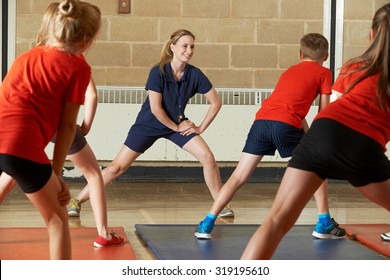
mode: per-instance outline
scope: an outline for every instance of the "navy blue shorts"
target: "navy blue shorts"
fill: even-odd
[[[46,185],[49,180],[52,173],[52,168],[51,164],[43,164],[32,161],[22,158],[10,155],[4,154],[0,154],[0,173],[4,172],[13,177],[25,193],[33,193],[39,190]]]
[[[304,132],[302,128],[299,129],[283,122],[266,120],[256,120],[252,126],[247,137],[246,143],[243,149],[243,152],[256,155],[274,155],[277,149],[282,158],[289,157],[291,156],[294,149],[298,144],[304,135]]]
[[[299,169],[313,172],[323,179],[333,179],[348,180],[354,187],[364,186],[370,183],[375,183],[382,182],[390,178],[390,163],[381,145],[373,139],[335,121],[330,119],[322,118],[314,121],[309,130],[300,143],[294,151],[288,166]]]
[[[83,149],[86,145],[87,143],[86,139],[81,130],[79,126],[77,126],[76,133],[70,148],[68,152],[68,155],[72,155],[77,153]],[[56,138],[56,134],[51,141],[53,143],[55,143]]]
[[[187,136],[184,136],[177,132],[174,132],[161,135],[153,136],[146,136],[141,133],[130,130],[124,144],[132,150],[139,153],[143,153],[154,144],[154,142],[161,138],[164,138],[170,140],[181,148],[189,141],[194,137],[198,135],[198,134],[193,133]]]

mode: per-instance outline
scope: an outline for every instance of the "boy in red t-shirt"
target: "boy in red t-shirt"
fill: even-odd
[[[371,30],[371,44],[363,54],[348,61],[344,64],[333,86],[333,90],[340,93],[341,97],[330,104],[316,116],[309,130],[294,151],[280,185],[273,204],[267,216],[249,241],[241,257],[246,260],[261,259],[271,259],[282,239],[295,223],[303,209],[319,186],[328,178],[346,180],[364,196],[390,212],[390,162],[385,153],[386,147],[390,140],[390,74],[389,70],[390,60],[390,2],[377,10],[372,21]],[[382,238],[386,239],[387,233],[382,233]]]
[[[319,33],[310,33],[301,38],[299,56],[301,62],[286,70],[281,76],[271,96],[264,101],[256,114],[256,118],[249,132],[239,163],[231,176],[221,189],[210,211],[204,220],[200,222],[194,235],[200,239],[210,239],[212,230],[218,214],[225,205],[230,202],[235,193],[249,178],[261,160],[266,155],[274,155],[277,149],[282,158],[291,157],[292,152],[308,129],[307,123],[305,118],[316,97],[320,94],[319,111],[329,104],[331,89],[331,71],[321,65],[328,58],[328,40]],[[328,191],[326,180],[321,188],[316,192],[315,197],[319,214],[319,220],[312,235],[318,238],[341,238],[345,236],[345,230],[340,228],[336,222],[330,217],[328,203]]]

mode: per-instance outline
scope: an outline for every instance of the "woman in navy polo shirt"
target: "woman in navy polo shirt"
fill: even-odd
[[[208,78],[197,68],[188,63],[194,54],[195,38],[189,30],[176,30],[164,46],[159,63],[151,69],[146,85],[148,95],[136,119],[135,124],[131,127],[126,140],[115,159],[102,171],[105,186],[118,177],[131,166],[134,161],[160,138],[168,139],[194,156],[203,165],[204,178],[213,198],[216,198],[217,194],[222,186],[219,170],[212,152],[200,134],[204,132],[216,116],[222,105],[220,98]],[[198,126],[185,116],[185,110],[188,100],[197,93],[204,94],[210,106],[202,122]],[[234,213],[228,205],[219,215],[226,217],[234,217]],[[88,184],[79,196],[81,202],[88,200]]]

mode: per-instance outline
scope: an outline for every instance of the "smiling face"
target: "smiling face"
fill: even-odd
[[[171,44],[171,48],[173,55],[173,60],[178,60],[185,63],[188,63],[192,57],[194,53],[195,43],[194,37],[187,35],[180,37],[175,44]]]

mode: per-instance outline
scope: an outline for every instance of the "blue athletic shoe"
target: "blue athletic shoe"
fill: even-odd
[[[203,220],[202,222],[200,222],[195,231],[195,237],[199,239],[211,239],[211,231],[213,230],[214,226],[215,225],[209,224],[203,224]]]
[[[340,228],[338,223],[332,218],[332,223],[330,226],[326,227],[320,223],[318,221],[312,234],[312,235],[317,238],[322,239],[338,239],[343,238],[346,236],[346,232],[344,229]]]

